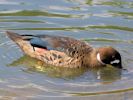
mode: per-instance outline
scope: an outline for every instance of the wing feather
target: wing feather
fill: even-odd
[[[31,36],[28,36],[32,39],[29,40],[31,45],[34,47],[38,47],[43,48],[49,50],[54,50],[58,51],[63,52],[69,56],[72,57],[76,57],[83,53],[86,53],[92,50],[92,47],[87,44],[86,42],[78,40],[68,37],[55,36],[45,35],[37,35],[39,36],[35,36],[31,38]]]

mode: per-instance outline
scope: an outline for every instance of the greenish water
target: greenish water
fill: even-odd
[[[133,47],[133,0],[0,0],[0,65],[0,100],[53,100],[53,99],[58,100],[78,100],[76,99],[83,100],[132,100],[133,96],[133,51],[132,53]],[[105,68],[101,69],[91,69],[83,68],[75,69],[61,68],[50,66],[46,66],[41,62],[35,59],[29,57],[23,54],[17,46],[6,36],[5,31],[9,30],[23,34],[43,34],[58,35],[67,36],[79,39],[86,41],[95,47],[104,46],[112,46],[118,50],[119,50],[122,56],[123,65],[127,70],[123,71],[110,67]]]

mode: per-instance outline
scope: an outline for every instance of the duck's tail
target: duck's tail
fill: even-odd
[[[6,31],[7,36],[17,44],[23,51],[24,52],[29,55],[30,55],[31,51],[33,50],[31,45],[30,44],[29,40],[31,37],[32,36],[20,35],[20,34],[8,31]]]
[[[12,32],[10,31],[6,31],[7,36],[12,40],[17,43],[19,42],[17,41],[23,40],[23,37],[17,33]]]

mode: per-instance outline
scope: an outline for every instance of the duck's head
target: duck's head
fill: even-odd
[[[108,64],[114,66],[114,67],[122,69],[122,62],[120,53],[118,51],[111,47],[102,47],[98,49],[97,56],[97,60],[103,65],[107,65]]]

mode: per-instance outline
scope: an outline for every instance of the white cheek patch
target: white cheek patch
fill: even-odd
[[[97,59],[101,64],[105,65],[104,61],[103,63],[100,57],[100,53],[97,54]]]
[[[115,62],[117,64],[121,61],[117,59],[115,60],[110,62],[110,64],[114,64]]]

